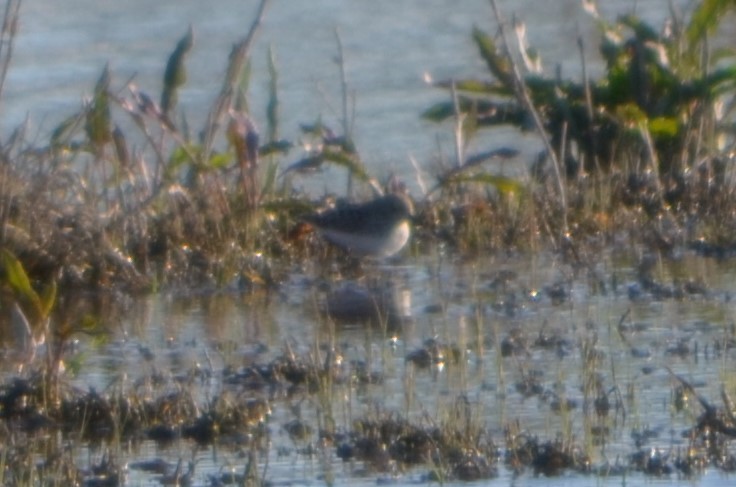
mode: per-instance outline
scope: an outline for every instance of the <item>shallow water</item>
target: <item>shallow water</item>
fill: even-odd
[[[205,370],[207,379],[193,381],[201,404],[224,388],[223,371],[272,360],[286,352],[321,363],[329,349],[340,356],[344,365],[361,362],[384,379],[376,385],[335,385],[329,407],[339,430],[350,430],[353,420],[380,410],[396,414],[421,424],[442,423],[462,398],[501,448],[504,443],[504,428],[518,421],[522,429],[545,440],[563,436],[586,448],[594,465],[624,463],[642,436],[641,449],[657,448],[672,455],[688,446],[682,435],[702,411],[693,397],[678,411],[675,394],[679,385],[667,368],[694,385],[699,395],[721,408],[721,387],[735,395],[733,376],[735,351],[716,347],[734,336],[734,304],[732,299],[736,263],[706,259],[687,253],[674,257],[648,256],[654,280],[677,295],[673,298],[641,287],[642,256],[630,250],[604,253],[593,266],[577,266],[550,255],[504,255],[461,261],[443,256],[405,257],[392,264],[366,268],[367,277],[349,285],[363,290],[371,282],[394,289],[403,326],[399,333],[345,323],[334,326],[319,313],[327,287],[345,287],[345,282],[325,282],[315,269],[295,270],[277,291],[199,293],[144,298],[126,303],[127,312],[110,317],[108,341],[81,336],[67,362],[81,364],[78,375],[64,379],[83,390],[135,385],[154,374],[176,383]],[[427,465],[393,473],[370,470],[360,461],[342,462],[331,446],[320,450],[316,430],[327,406],[313,395],[301,393],[271,400],[271,447],[258,461],[272,483],[313,485],[333,477],[336,484],[389,482],[400,486],[425,481],[431,470]],[[164,459],[174,464],[196,458],[194,485],[207,485],[211,476],[230,469],[241,474],[247,461],[239,448],[197,446],[181,439],[166,448],[147,441],[119,454],[123,462]],[[528,470],[518,478],[499,463],[499,476],[489,482],[494,485],[518,484],[611,485],[669,484],[679,478],[675,473],[656,479],[634,471],[601,478],[566,472],[560,478],[538,479]],[[405,360],[430,338],[458,348],[461,359],[424,369]],[[613,402],[619,396],[622,402],[605,417],[596,416],[587,404],[582,385],[591,377],[598,377]],[[283,427],[297,416],[316,427],[305,440],[292,441]],[[729,478],[713,467],[683,482],[699,485],[717,485]],[[129,484],[154,483],[154,476],[130,468]],[[610,428],[605,444],[597,444],[588,427]],[[82,465],[100,458],[102,449],[79,455]],[[535,394],[519,387],[530,377],[540,389]],[[572,410],[556,412],[555,405],[572,401]],[[597,354],[595,360],[584,360],[586,347]],[[507,344],[513,353],[501,356]],[[314,454],[299,453],[312,446]]]

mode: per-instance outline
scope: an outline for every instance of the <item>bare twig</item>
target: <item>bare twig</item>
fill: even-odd
[[[428,195],[428,188],[426,183],[422,175],[422,171],[417,160],[413,155],[409,155],[409,160],[415,172],[416,176],[417,183],[422,193],[422,196],[426,198]]]
[[[563,218],[563,224],[562,235],[565,239],[570,237],[567,215],[567,203],[565,185],[563,180],[560,162],[552,146],[541,119],[530,97],[525,83],[521,75],[518,65],[515,61],[510,51],[506,33],[505,21],[502,16],[495,0],[490,0],[501,34],[504,53],[510,63],[513,75],[514,89],[517,99],[521,102],[531,115],[535,126],[545,146],[545,148],[552,162],[560,195]]]
[[[455,117],[455,124],[454,137],[456,162],[455,167],[458,168],[462,167],[465,163],[464,158],[464,151],[463,128],[464,116],[461,111],[459,103],[455,80],[451,80],[451,92],[453,104],[453,109]]]
[[[18,25],[19,13],[22,0],[8,0],[3,17],[2,27],[0,31],[0,100],[4,91],[4,86],[12,57]]]
[[[20,0],[8,0],[3,17],[2,27],[0,31],[0,100],[1,102],[4,85],[12,56],[21,2]],[[0,147],[2,153],[0,163],[0,243],[4,243],[5,239],[5,227],[7,222],[10,205],[10,201],[12,200],[11,187],[9,180],[10,169],[5,144]]]
[[[343,134],[346,139],[352,140],[352,124],[348,106],[349,104],[347,74],[346,76],[344,50],[342,40],[338,29],[335,30],[335,35],[338,51],[337,61],[340,71],[341,92],[342,112],[342,116]]]
[[[598,158],[597,136],[594,125],[594,111],[591,91],[589,77],[587,69],[587,64],[585,58],[584,43],[581,35],[579,35],[577,40],[581,62],[583,81],[584,92],[586,103],[586,109],[590,126],[590,140],[592,148],[593,161],[596,168],[597,174],[601,174],[600,162]]]
[[[342,116],[343,136],[346,143],[352,146],[353,143],[351,118],[349,114],[349,108],[348,85],[345,64],[344,50],[342,40],[339,32],[336,28],[335,35],[338,52],[336,60],[340,71],[341,94]],[[346,194],[349,199],[352,196],[353,182],[353,172],[349,168],[348,173]]]

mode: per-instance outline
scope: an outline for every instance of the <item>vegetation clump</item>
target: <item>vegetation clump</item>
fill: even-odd
[[[734,193],[729,163],[733,149],[733,91],[736,75],[731,52],[713,49],[709,41],[728,2],[705,1],[686,22],[677,16],[663,35],[632,14],[611,23],[600,17],[591,3],[587,6],[602,33],[601,54],[607,67],[601,79],[589,79],[584,62],[582,82],[543,74],[519,23],[514,31],[521,49],[513,56],[508,23],[498,14],[500,33],[494,37],[475,27],[472,35],[489,70],[490,79],[446,80],[434,84],[449,91],[452,99],[428,108],[422,116],[432,121],[454,120],[456,137],[455,157],[439,167],[435,185],[415,196],[415,247],[445,241],[458,251],[471,253],[491,249],[534,249],[551,242],[553,248],[583,257],[592,242],[605,242],[623,233],[648,245],[671,249],[680,245],[711,254],[727,255],[732,248]],[[22,128],[3,144],[4,163],[0,179],[1,244],[20,260],[31,279],[44,283],[56,280],[63,288],[116,289],[142,293],[164,288],[215,287],[232,284],[275,286],[288,265],[315,254],[300,219],[320,203],[288,186],[292,177],[330,164],[346,169],[350,175],[349,191],[384,192],[404,183],[391,179],[382,181],[367,172],[352,141],[347,117],[340,133],[321,121],[302,125],[304,154],[294,162],[294,142],[280,139],[276,65],[272,64],[266,129],[259,131],[247,102],[247,59],[266,6],[263,1],[248,35],[235,46],[223,86],[198,137],[192,137],[187,120],[178,116],[178,91],[186,81],[186,55],[196,44],[190,28],[176,46],[167,63],[160,102],[131,82],[118,87],[107,66],[97,81],[90,101],[55,128],[48,143],[29,150]],[[519,152],[509,148],[485,148],[469,154],[470,143],[488,129],[508,124],[522,131],[537,130],[543,148],[529,178],[496,174],[485,168],[488,160],[516,158]],[[144,140],[144,150],[134,150],[133,140]],[[10,65],[10,51],[2,61]]]

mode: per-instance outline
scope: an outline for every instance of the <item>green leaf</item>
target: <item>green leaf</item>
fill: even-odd
[[[481,172],[474,174],[458,174],[443,182],[443,185],[449,184],[472,183],[478,183],[492,186],[500,193],[505,195],[512,194],[518,194],[524,191],[524,187],[522,183],[514,179],[504,176],[495,175]]]
[[[492,82],[470,79],[465,80],[454,80],[455,88],[458,92],[463,92],[470,95],[486,95],[507,96],[511,96],[512,94],[505,86],[497,82]],[[443,80],[433,84],[434,87],[446,89],[451,89],[453,81],[447,80]]]
[[[638,125],[642,123],[646,123],[648,119],[647,115],[639,106],[634,103],[625,103],[616,107],[616,116],[625,124],[633,124]]]
[[[274,163],[269,163],[266,167],[266,171],[264,180],[263,184],[263,188],[261,192],[262,195],[269,195],[273,192],[278,171],[278,164]]]
[[[108,91],[110,79],[109,65],[106,65],[96,85],[93,99],[86,115],[86,124],[85,128],[89,139],[92,145],[98,148],[101,147],[112,139],[111,122]]]
[[[168,169],[176,169],[181,166],[188,162],[189,158],[188,154],[181,146],[177,146],[171,153],[168,164]]]
[[[530,75],[525,78],[525,83],[535,100],[539,100],[542,104],[552,104],[560,96],[558,93],[561,89],[566,95],[577,91],[582,96],[583,88],[571,83],[555,79],[552,79],[537,75]]]
[[[116,125],[112,133],[113,138],[113,142],[117,158],[117,161],[121,167],[125,168],[129,166],[130,162],[130,157],[128,149],[128,145],[124,134],[120,127]]]
[[[473,99],[462,96],[460,96],[458,102],[459,110],[463,113],[475,113],[478,117],[491,113],[496,113],[506,107],[506,105],[497,103],[489,100]],[[441,122],[454,116],[455,112],[455,108],[452,101],[444,101],[436,104],[425,110],[421,115],[423,119],[434,122]]]
[[[663,137],[671,138],[676,136],[679,132],[679,124],[677,119],[673,117],[657,117],[649,120],[649,130],[653,137],[658,138],[665,138]]]
[[[4,277],[6,282],[18,297],[32,304],[39,313],[42,314],[43,308],[38,295],[31,285],[30,281],[22,264],[11,252],[6,249],[1,249],[0,255],[5,273]]]
[[[362,181],[368,181],[370,178],[359,160],[352,156],[342,151],[333,151],[325,148],[322,152],[322,157],[324,161],[328,161],[336,165],[347,168],[348,170],[352,171],[353,175]]]
[[[247,96],[252,74],[252,65],[249,59],[244,64],[241,72],[238,77],[238,82],[236,90],[234,107],[236,111],[244,113],[249,113],[250,111]]]
[[[462,136],[464,141],[470,141],[477,132],[479,127],[478,120],[477,105],[473,104],[468,112],[466,117],[462,121]]]
[[[714,47],[710,54],[710,58],[713,64],[718,65],[722,61],[736,57],[736,49],[728,47]]]
[[[161,97],[161,110],[164,115],[168,115],[175,107],[177,100],[177,89],[186,82],[186,71],[184,63],[185,56],[192,47],[194,42],[194,35],[192,26],[190,25],[186,34],[180,39],[168,60],[164,75],[163,84],[163,89]]]
[[[493,159],[498,159],[507,160],[518,156],[519,152],[518,150],[506,147],[500,148],[475,154],[466,158],[464,167],[472,167]]]
[[[619,22],[623,25],[627,26],[633,30],[637,39],[644,41],[657,41],[660,36],[658,31],[650,25],[642,21],[638,16],[631,14],[625,15],[619,18]]]
[[[443,121],[453,116],[454,114],[454,109],[452,101],[442,101],[444,102],[439,102],[422,112],[421,117],[426,120],[438,123]]]
[[[69,356],[65,356],[64,364],[66,372],[72,377],[78,377],[82,370],[84,365],[85,354],[81,352]]]
[[[276,68],[276,64],[273,49],[269,48],[268,68],[269,72],[269,98],[266,111],[267,111],[268,131],[268,141],[271,142],[278,139],[278,110],[279,102],[277,86],[278,80],[278,72]]]
[[[40,304],[41,314],[44,319],[49,317],[56,303],[57,295],[57,285],[55,280],[52,280],[50,284],[46,287],[44,291],[40,297]]]
[[[209,159],[208,163],[208,167],[215,170],[222,169],[228,167],[231,162],[233,158],[230,152],[224,153],[216,153]]]
[[[513,81],[511,64],[507,58],[499,54],[497,47],[493,39],[480,29],[476,27],[473,30],[473,38],[480,51],[481,56],[485,61],[490,71],[507,89],[512,90],[514,85]]]
[[[102,320],[98,316],[88,313],[83,315],[73,327],[73,331],[84,333],[91,336],[104,335],[105,331]]]
[[[265,156],[277,153],[287,154],[292,147],[292,143],[286,140],[275,140],[267,143],[263,145],[259,148],[259,156]]]
[[[200,158],[201,154],[201,146],[192,144],[188,145],[189,146],[179,145],[171,151],[166,169],[166,177],[173,177],[180,168],[187,166],[201,168],[201,166],[195,158]]]
[[[705,85],[709,88],[710,93],[708,93],[709,96],[713,96],[717,94],[720,85],[727,84],[726,89],[733,89],[733,85],[736,84],[736,66],[731,66],[718,69],[709,74],[707,78],[704,81]]]
[[[686,28],[686,35],[688,43],[692,46],[697,45],[705,39],[705,36],[713,32],[719,25],[725,14],[728,10],[733,10],[736,5],[736,1],[732,0],[701,0],[698,4],[692,15],[689,23]]]
[[[68,141],[81,124],[81,120],[83,120],[85,115],[81,113],[75,113],[62,121],[52,132],[50,139],[50,144],[52,147],[67,146]]]
[[[306,123],[300,124],[300,129],[303,134],[308,135],[314,137],[322,137],[331,130],[325,125],[322,121],[320,116],[314,123],[308,124]]]
[[[283,174],[286,174],[290,172],[305,173],[309,172],[313,172],[321,168],[321,166],[324,160],[321,154],[316,154],[305,157],[291,164],[284,170]]]

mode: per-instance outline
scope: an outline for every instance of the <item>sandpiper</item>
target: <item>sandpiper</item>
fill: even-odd
[[[383,258],[392,256],[404,247],[410,236],[410,219],[412,212],[411,203],[404,195],[390,194],[362,204],[344,204],[330,210],[307,216],[305,220],[316,228],[319,233],[328,241],[344,249],[356,257],[372,257]]]

